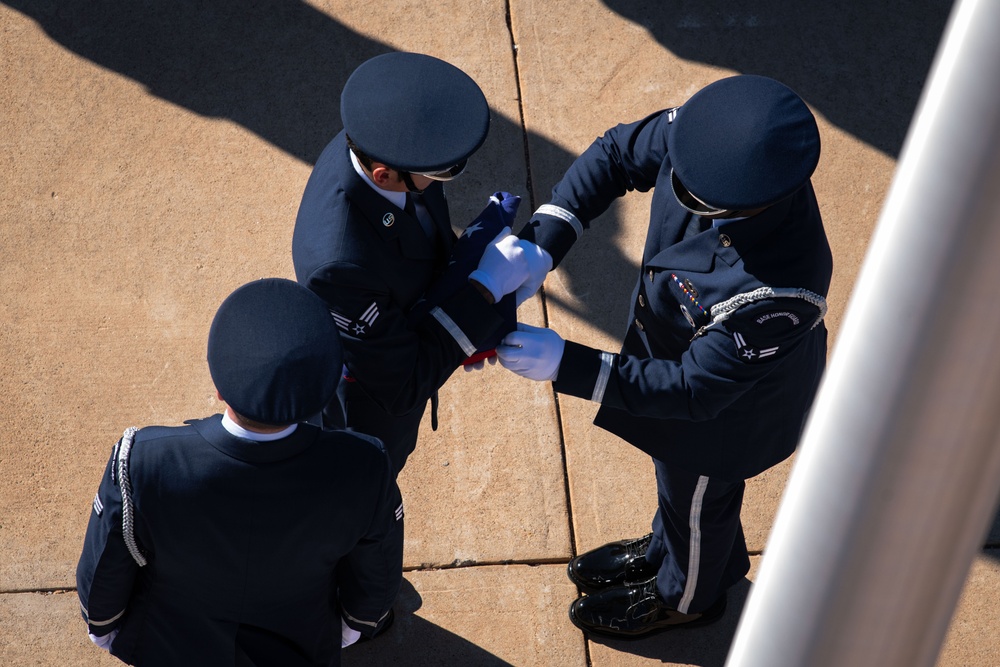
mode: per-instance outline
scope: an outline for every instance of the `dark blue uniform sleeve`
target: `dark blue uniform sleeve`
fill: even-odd
[[[436,306],[416,322],[394,301],[388,286],[378,283],[370,270],[343,261],[326,265],[311,276],[307,286],[326,301],[340,327],[346,365],[351,375],[372,398],[391,414],[406,414],[426,402],[466,358],[470,356],[504,324],[503,318],[469,283]],[[361,313],[359,317],[348,319],[352,313]]]
[[[443,306],[448,307],[451,298],[468,286],[470,274],[477,269],[486,249],[503,230],[512,227],[521,198],[505,192],[495,192],[482,212],[468,225],[453,247],[443,274],[430,286],[422,297],[409,311],[409,321],[418,323],[436,307]],[[495,348],[505,335],[516,329],[516,308],[515,293],[509,293],[491,307],[503,319],[503,324],[484,342],[476,343],[476,352],[481,352]],[[456,313],[448,318],[461,317],[463,313]]]
[[[349,626],[369,637],[375,634],[387,620],[402,581],[403,537],[403,508],[401,496],[387,456],[383,453],[384,465],[382,490],[369,528],[365,535],[337,568],[337,585],[343,618]]]
[[[607,210],[615,199],[633,190],[646,192],[653,187],[667,154],[667,141],[673,109],[668,109],[653,114],[635,123],[619,125],[609,130],[592,144],[570,167],[561,180],[553,189],[551,201],[537,210],[519,236],[539,245],[552,255],[554,267],[558,265],[592,220]]]
[[[83,616],[88,625],[89,633],[98,636],[105,636],[117,627],[127,611],[134,580],[139,568],[129,552],[122,535],[122,499],[115,468],[116,456],[120,442],[112,453],[93,503],[83,549],[77,568],[77,589]]]
[[[702,421],[712,419],[793,356],[797,348],[813,331],[819,311],[817,307],[804,301],[784,299],[761,301],[742,309],[696,338],[678,360],[610,354],[568,341],[554,386],[556,391],[596,401],[636,416]]]

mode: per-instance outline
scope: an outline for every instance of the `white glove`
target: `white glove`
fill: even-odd
[[[471,372],[474,370],[478,371],[483,370],[487,361],[491,365],[495,365],[497,361],[497,357],[495,355],[489,357],[486,359],[462,366],[465,372]]]
[[[469,280],[475,280],[484,286],[493,296],[496,303],[505,295],[513,292],[529,278],[528,261],[519,239],[510,234],[510,227],[505,227],[491,243],[487,245],[476,270],[469,275]]]
[[[106,635],[98,636],[88,633],[90,640],[97,646],[105,650],[110,652],[111,646],[119,631],[117,628]]]
[[[522,240],[520,242],[527,260],[529,277],[516,291],[515,299],[517,307],[536,293],[548,274],[552,270],[553,262],[551,255],[544,249],[530,241]]]
[[[534,327],[526,324],[518,323],[517,331],[507,334],[496,349],[498,359],[503,367],[525,378],[538,381],[556,380],[566,343],[557,333],[550,329]]]
[[[342,648],[352,645],[361,637],[361,633],[347,625],[342,616]]]

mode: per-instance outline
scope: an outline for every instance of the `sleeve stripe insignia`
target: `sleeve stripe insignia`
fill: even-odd
[[[361,336],[367,333],[369,327],[371,327],[380,314],[377,304],[374,300],[372,303],[357,320],[353,320],[334,310],[329,310],[332,315],[338,328],[347,333],[357,336]]]
[[[404,516],[404,512],[403,505],[402,503],[396,508],[395,512],[395,516],[397,521],[401,520]]]
[[[101,501],[98,492],[95,496],[93,502],[93,508],[98,517],[102,517],[104,507]]]
[[[347,332],[351,323],[351,320],[338,313],[332,310],[330,312],[339,328]]]
[[[536,214],[549,215],[560,219],[568,223],[574,230],[578,238],[582,237],[584,230],[582,224],[574,214],[567,210],[551,204],[544,204],[537,209]]]
[[[362,315],[359,319],[368,323],[369,326],[372,325],[377,318],[379,314],[377,303],[373,301],[373,302],[369,307]]]
[[[436,307],[431,310],[431,314],[452,337],[467,356],[473,356],[476,352],[476,348],[457,324],[439,307]]]

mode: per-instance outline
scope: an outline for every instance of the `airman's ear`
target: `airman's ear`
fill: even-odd
[[[372,179],[375,184],[381,188],[385,188],[398,180],[398,176],[396,175],[395,171],[384,165],[385,164],[377,163],[373,163],[372,175]]]

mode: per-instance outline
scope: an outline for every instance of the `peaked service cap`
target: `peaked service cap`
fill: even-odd
[[[490,122],[490,112],[485,96],[473,79],[456,67],[437,58],[417,53],[392,52],[377,56],[363,63],[351,74],[341,94],[341,117],[347,134],[359,149],[369,156],[394,168],[412,172],[430,172],[447,170],[468,159],[485,142]]]
[[[790,195],[806,183],[817,166],[820,153],[820,138],[815,118],[800,97],[784,84],[766,77],[754,75],[740,75],[717,81],[700,90],[678,109],[667,143],[673,169],[673,187],[682,205],[699,214],[711,209],[745,210],[768,206]],[[684,188],[707,206],[705,210],[692,207],[690,200],[681,202]]]
[[[210,374],[221,396],[239,415],[265,424],[282,425],[301,421],[319,413],[334,395],[342,372],[342,347],[335,323],[324,301],[305,287],[287,279],[269,278],[249,283],[235,290],[220,306],[210,327],[207,356]]]

